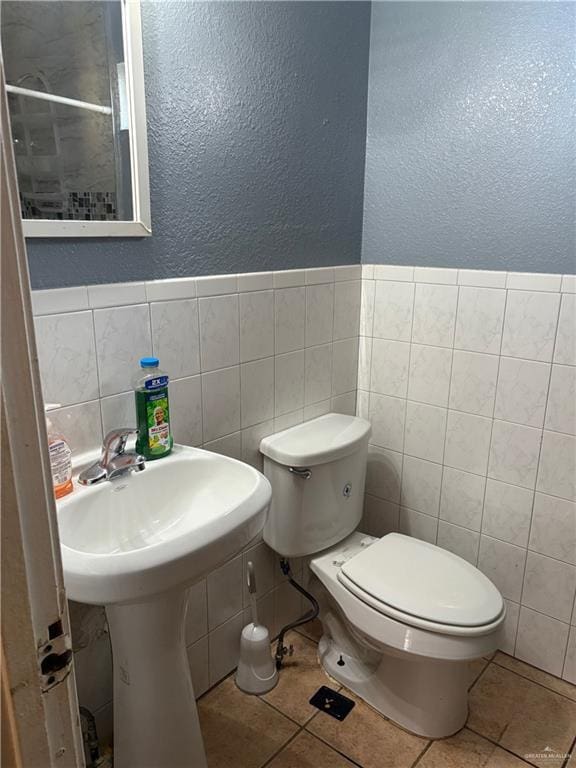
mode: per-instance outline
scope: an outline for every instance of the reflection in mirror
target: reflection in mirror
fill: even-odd
[[[2,45],[23,219],[65,222],[132,222],[138,220],[135,197],[131,140],[130,89],[127,74],[124,23],[125,3],[121,0],[38,0],[31,2],[4,0],[0,4]],[[69,233],[56,230],[51,234],[85,234],[71,229]],[[92,231],[94,235],[122,233]]]

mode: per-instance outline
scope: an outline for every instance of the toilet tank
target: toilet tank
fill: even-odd
[[[264,539],[269,546],[284,557],[304,556],[318,552],[342,540],[356,528],[362,516],[368,445],[371,429],[369,422],[357,417],[335,414],[329,414],[264,438],[259,446],[264,458],[264,473],[272,485],[272,501],[263,533]]]

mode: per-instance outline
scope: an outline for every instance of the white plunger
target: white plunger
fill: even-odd
[[[267,628],[259,622],[257,612],[257,591],[253,564],[250,560],[247,569],[247,578],[252,622],[244,627],[241,637],[240,657],[235,680],[239,689],[250,694],[262,694],[271,690],[276,684],[278,680],[278,673],[271,652],[269,632]]]

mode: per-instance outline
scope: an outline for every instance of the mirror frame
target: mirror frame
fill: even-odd
[[[24,234],[26,238],[131,237],[145,237],[152,234],[151,221],[147,135],[140,0],[122,0],[123,37],[124,53],[128,88],[130,144],[130,162],[132,182],[133,219],[128,221],[94,221],[31,219],[22,219]]]

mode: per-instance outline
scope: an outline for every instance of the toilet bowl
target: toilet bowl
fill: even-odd
[[[455,733],[466,723],[468,711],[469,662],[495,651],[499,644],[505,612],[503,601],[495,586],[475,568],[457,556],[433,545],[398,534],[390,534],[380,539],[354,533],[342,542],[308,561],[311,575],[308,586],[320,598],[323,635],[319,648],[320,661],[328,673],[379,711],[409,731],[431,738],[441,738]]]
[[[356,531],[361,519],[370,423],[355,417],[330,414],[262,439],[260,451],[264,454],[264,471],[272,486],[272,504],[263,533],[266,543],[284,557],[304,557],[307,562],[305,585],[318,599],[323,633],[319,646],[319,658],[327,673],[396,723],[414,733],[431,738],[443,738],[456,732],[465,724],[468,712],[469,662],[497,650],[505,616],[504,601],[495,586],[476,568],[457,556],[434,545],[395,532],[378,539]]]

